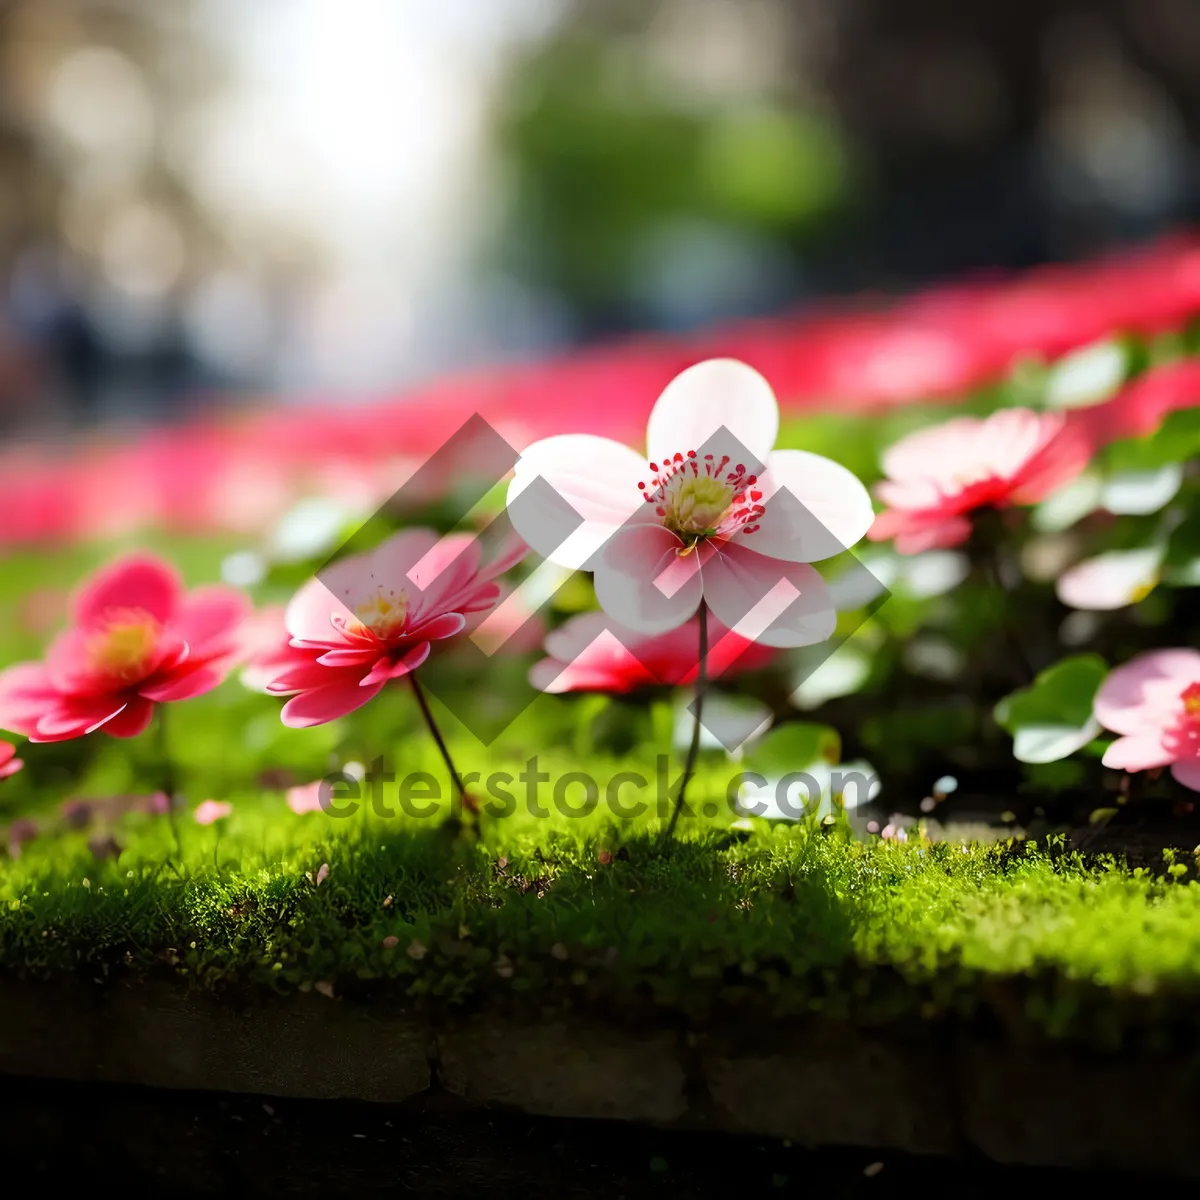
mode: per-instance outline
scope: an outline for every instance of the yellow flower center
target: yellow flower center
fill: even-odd
[[[649,463],[652,475],[648,483],[638,483],[645,502],[653,505],[664,526],[680,536],[685,544],[680,553],[687,553],[702,539],[718,534],[729,536],[734,532],[752,533],[758,528],[757,521],[763,515],[762,492],[756,489],[757,478],[741,464],[732,465],[727,455],[718,459],[710,453],[700,457],[694,449],[685,453],[679,452],[659,463]]]
[[[381,588],[371,598],[356,607],[355,614],[360,623],[380,638],[387,638],[401,632],[406,624],[409,610],[409,601],[405,592]]]
[[[664,520],[669,527],[682,534],[702,534],[716,527],[733,500],[734,488],[722,480],[703,475],[691,478],[680,475],[673,479],[667,489],[664,506],[666,510]]]
[[[98,671],[125,681],[135,681],[145,676],[158,639],[158,625],[148,614],[128,613],[113,616],[103,630],[95,635],[89,644],[89,657],[92,664]]]

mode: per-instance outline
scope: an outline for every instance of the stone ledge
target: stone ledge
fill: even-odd
[[[0,1075],[302,1098],[402,1102],[435,1087],[470,1106],[494,1106],[551,1117],[619,1119],[653,1125],[775,1136],[812,1147],[849,1146],[937,1155],[978,1154],[997,1162],[1200,1178],[1200,1070],[1177,1057],[1102,1058],[938,1035],[938,1029],[893,1034],[819,1022],[748,1035],[740,1031],[696,1037],[675,1029],[633,1030],[585,1018],[518,1019],[494,1013],[434,1025],[420,1014],[333,1000],[316,993],[235,1003],[161,984],[117,984],[73,989],[12,983],[0,985]]]

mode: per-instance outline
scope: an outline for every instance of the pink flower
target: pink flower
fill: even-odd
[[[659,396],[646,428],[649,461],[624,444],[588,434],[563,435],[533,443],[520,457],[506,499],[515,530],[542,556],[559,566],[592,570],[598,603],[618,624],[646,635],[678,628],[696,612],[703,598],[719,622],[769,646],[799,646],[823,641],[832,634],[836,618],[827,588],[811,563],[832,556],[860,540],[874,516],[866,489],[852,473],[829,459],[800,450],[772,450],[778,429],[778,406],[767,380],[745,363],[726,359],[701,362],[678,375]],[[539,478],[545,482],[522,499],[527,488]]]
[[[300,815],[312,812],[322,811],[320,799],[320,790],[323,781],[317,780],[310,783],[288,789],[286,793],[286,804],[293,813]]]
[[[529,675],[532,686],[549,693],[592,691],[626,693],[652,686],[688,686],[696,680],[698,653],[698,618],[663,634],[643,635],[614,627],[602,613],[592,612],[573,617],[546,637],[545,648],[549,657],[534,665]],[[709,645],[705,667],[708,678],[764,667],[774,656],[775,652],[725,629],[709,617],[707,631]]]
[[[94,575],[73,599],[72,625],[50,645],[44,663],[20,663],[0,673],[0,726],[21,732],[34,742],[57,741],[82,736],[99,728],[116,737],[135,737],[147,728],[156,703],[187,699],[214,689],[225,678],[238,652],[236,633],[249,607],[243,595],[219,585],[185,592],[178,575],[169,565],[150,555],[135,554],[120,560]]]
[[[486,567],[481,567],[478,542],[469,535],[457,534],[440,539],[430,530],[418,529],[399,532],[370,553],[344,558],[300,588],[286,609],[285,624],[290,640],[266,689],[272,694],[292,696],[282,710],[283,723],[297,729],[325,723],[355,710],[376,696],[388,681],[404,677],[428,658],[432,642],[452,637],[466,628],[469,616],[494,607],[502,591],[495,578],[525,555],[527,547],[514,545]]]
[[[208,799],[197,806],[193,813],[193,817],[197,824],[204,826],[213,825],[216,821],[228,818],[234,812],[232,803]]]
[[[25,766],[22,759],[16,757],[16,746],[0,740],[0,780],[13,776]]]
[[[883,466],[887,479],[878,485],[877,492],[888,508],[877,517],[867,536],[873,541],[895,540],[897,551],[907,554],[959,545],[970,536],[970,513],[986,507],[998,508],[1039,501],[1080,472],[1089,459],[1088,441],[1059,413],[1039,413],[1023,409],[1003,409],[986,418],[960,417],[905,437],[884,453]]]
[[[1109,673],[1094,701],[1094,716],[1105,728],[1122,735],[1108,747],[1102,759],[1105,766],[1132,772],[1170,766],[1175,780],[1189,788],[1200,791],[1200,651],[1180,648],[1148,652]]]

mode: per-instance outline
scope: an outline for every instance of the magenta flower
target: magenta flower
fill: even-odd
[[[322,724],[356,710],[377,695],[387,682],[408,676],[429,657],[432,642],[450,638],[467,628],[469,616],[492,609],[502,593],[496,578],[522,558],[528,548],[514,545],[486,567],[481,567],[479,545],[470,535],[458,534],[439,539],[432,531],[420,529],[399,532],[370,553],[347,557],[302,586],[284,612],[289,644],[265,653],[276,666],[265,689],[272,694],[291,696],[281,713],[284,724],[297,729]]]
[[[823,580],[809,563],[833,556],[863,537],[874,515],[867,491],[852,473],[829,459],[800,450],[773,450],[779,422],[776,398],[763,375],[738,360],[718,359],[697,364],[676,377],[657,400],[647,426],[647,459],[622,443],[583,433],[547,438],[528,447],[519,460],[506,498],[513,526],[540,555],[562,567],[593,570],[597,601],[617,624],[646,635],[677,628],[695,614],[703,600],[719,622],[769,646],[801,646],[825,640],[833,633],[835,613]],[[522,492],[540,476],[558,496],[521,501]],[[565,538],[563,500],[584,520]]]
[[[911,434],[890,447],[883,456],[883,468],[888,478],[877,486],[877,495],[888,507],[875,520],[867,536],[872,541],[894,540],[897,551],[907,554],[954,546],[966,541],[971,531],[970,514],[985,507],[998,508],[1038,502],[1082,471],[1090,456],[1089,442],[1077,427],[1068,423],[1063,413],[1003,408],[985,419],[962,417]]]
[[[24,767],[23,760],[16,757],[16,746],[0,740],[0,780],[14,775]]]
[[[193,812],[193,817],[197,824],[204,826],[212,825],[217,821],[230,817],[234,811],[231,803],[209,799],[202,802]]]
[[[0,726],[25,734],[34,743],[76,738],[99,729],[115,737],[133,737],[146,730],[157,703],[188,699],[211,690],[223,681],[238,652],[237,631],[250,606],[240,593],[218,585],[185,592],[178,574],[169,565],[150,555],[131,555],[98,572],[80,591],[72,603],[72,626],[50,645],[44,663],[20,663],[0,673]]]
[[[1176,781],[1191,789],[1200,791],[1200,651],[1180,648],[1147,652],[1111,672],[1102,685],[1094,701],[1094,716],[1105,728],[1122,735],[1107,748],[1102,761],[1106,766],[1132,772],[1169,766]]]
[[[549,693],[596,691],[622,694],[653,686],[684,686],[696,683],[698,660],[698,617],[665,634],[643,635],[621,630],[619,637],[603,614],[592,612],[573,617],[544,640],[547,657],[532,667],[529,680],[534,687]],[[705,666],[707,678],[760,668],[772,660],[776,653],[708,620],[709,647]]]

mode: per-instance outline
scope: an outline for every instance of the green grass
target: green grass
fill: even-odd
[[[656,1012],[688,1020],[777,1021],[815,1012],[869,1023],[950,1017],[1111,1045],[1134,1036],[1164,1042],[1195,1027],[1200,985],[1200,887],[1181,866],[1163,875],[1087,863],[1056,848],[855,841],[841,825],[691,822],[682,840],[664,853],[653,818],[625,824],[609,817],[492,820],[477,844],[456,839],[435,821],[291,814],[278,793],[242,797],[223,831],[180,820],[181,856],[163,818],[129,817],[114,831],[124,850],[117,859],[94,859],[83,831],[39,839],[0,872],[0,969],[32,976],[168,975],[193,986],[319,990],[417,1004],[598,1008],[611,1015]],[[710,768],[695,796],[715,795],[717,777]],[[330,870],[319,886],[312,881],[324,862]]]

